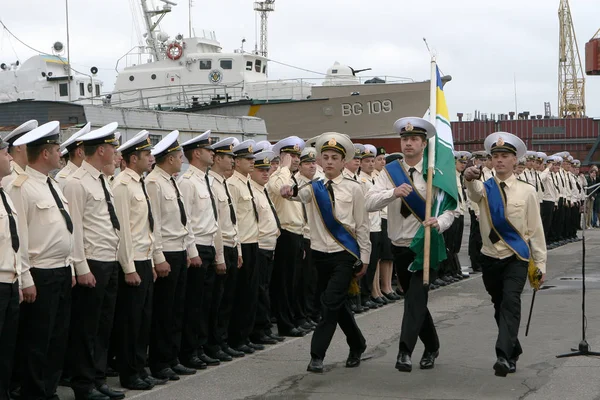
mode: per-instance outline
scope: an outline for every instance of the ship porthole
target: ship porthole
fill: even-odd
[[[129,80],[132,81],[134,80],[134,76],[133,75],[129,77]]]
[[[156,74],[152,74],[151,77],[152,80],[155,80],[156,78]]]

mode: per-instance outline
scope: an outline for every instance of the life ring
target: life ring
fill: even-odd
[[[168,45],[166,54],[169,59],[174,60],[178,60],[183,54],[183,50],[182,46],[178,43],[175,42]]]

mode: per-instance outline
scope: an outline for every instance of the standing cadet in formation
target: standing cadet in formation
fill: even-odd
[[[154,219],[143,175],[151,170],[151,144],[148,131],[143,130],[117,149],[123,156],[127,168],[114,179],[113,186],[116,213],[120,224],[120,232],[121,236],[118,248],[118,259],[120,264],[117,305],[115,323],[117,342],[117,364],[121,386],[133,390],[150,390],[157,384],[166,383],[148,375],[145,369],[151,325],[154,282],[156,275],[152,259],[155,244],[154,233]]]
[[[19,282],[21,274],[21,256],[19,251],[20,243],[17,227],[19,217],[16,212],[16,208],[2,186],[0,189],[0,195],[2,202],[0,209],[0,225],[2,230],[0,236],[0,375],[0,400],[9,400],[10,385],[13,367],[19,321],[19,305],[22,300],[22,293],[19,287]],[[8,151],[8,142],[0,140],[0,179],[10,176],[12,158]]]
[[[354,276],[359,278],[365,273],[370,259],[369,218],[365,208],[363,190],[358,182],[346,178],[341,174],[344,164],[354,157],[354,146],[346,136],[336,133],[325,133],[316,140],[316,148],[322,157],[327,182],[317,181],[302,188],[286,186],[281,187],[282,196],[288,198],[295,197],[307,205],[308,219],[311,226],[311,245],[314,262],[319,275],[318,282],[318,293],[321,293],[322,317],[316,328],[311,341],[311,360],[307,368],[308,372],[323,373],[323,361],[338,324],[346,336],[350,351],[345,366],[351,368],[359,366],[362,354],[366,349],[366,341],[355,320],[346,300],[349,287]]]
[[[362,153],[365,147],[361,144],[353,143],[354,150],[354,154],[353,158],[347,161],[344,168],[343,173],[344,177],[358,181],[358,177],[360,166],[360,162],[362,157]]]
[[[178,357],[181,345],[187,271],[188,266],[198,269],[201,264],[191,226],[188,205],[182,197],[181,191],[175,180],[175,175],[180,172],[183,160],[183,154],[178,141],[179,131],[173,131],[167,135],[153,148],[152,153],[156,161],[156,165],[146,178],[148,195],[153,213],[155,243],[153,261],[157,277],[154,287],[153,300],[152,322],[149,346],[149,366],[153,376],[158,379],[179,380],[179,375],[191,375],[196,373],[195,369],[188,368],[180,364]]]
[[[281,233],[277,242],[271,288],[271,296],[274,316],[277,320],[278,333],[283,336],[302,337],[315,326],[307,321],[301,306],[303,299],[301,292],[302,275],[303,229],[304,222],[302,205],[297,202],[291,202],[283,198],[280,193],[281,187],[294,185],[296,179],[293,175],[298,169],[300,161],[300,155],[305,143],[297,137],[293,136],[281,140],[272,147],[275,154],[280,154],[280,168],[271,175],[267,189],[275,207],[281,223]]]
[[[493,367],[497,376],[503,376],[516,371],[516,363],[522,351],[518,338],[521,310],[521,293],[527,280],[528,266],[531,258],[542,275],[540,281],[544,282],[546,269],[546,246],[539,209],[539,203],[535,187],[518,180],[513,173],[518,158],[522,158],[527,148],[522,140],[514,135],[504,132],[496,132],[486,138],[484,144],[487,151],[492,155],[495,177],[483,183],[479,181],[480,171],[476,168],[470,167],[465,173],[466,184],[471,198],[479,204],[481,213],[480,224],[483,242],[482,254],[483,282],[494,304],[496,321],[498,326],[498,337],[496,343],[496,352],[497,360]]]
[[[439,341],[432,317],[427,307],[428,295],[428,288],[423,286],[423,271],[413,271],[410,267],[416,255],[409,247],[421,223],[442,233],[450,227],[454,220],[454,211],[448,210],[438,218],[433,217],[425,221],[425,200],[427,183],[424,177],[423,153],[426,148],[428,139],[436,134],[435,127],[425,119],[413,117],[398,119],[393,128],[400,134],[403,159],[389,164],[385,168],[386,172],[379,175],[373,188],[366,195],[366,205],[368,211],[380,210],[387,205],[389,222],[388,233],[393,245],[395,263],[401,286],[405,294],[404,311],[396,368],[400,371],[407,372],[412,371],[411,355],[419,337],[426,347],[419,365],[421,369],[432,369],[439,352]],[[438,265],[431,265],[430,281],[435,281]]]
[[[73,260],[78,285],[73,288],[72,313],[68,354],[66,365],[71,375],[71,386],[77,399],[97,400],[120,399],[125,397],[123,392],[112,390],[106,383],[107,357],[114,317],[117,295],[119,265],[117,259],[120,224],[114,208],[114,198],[107,177],[101,173],[103,166],[113,163],[115,150],[119,143],[115,135],[118,124],[114,122],[101,128],[78,137],[82,144],[81,150],[86,152],[80,168],[76,169],[65,182],[64,193],[69,202],[70,210],[74,228],[73,235],[74,239]]]
[[[68,202],[54,180],[47,175],[58,167],[60,157],[59,122],[52,121],[30,131],[15,141],[14,146],[26,145],[29,164],[25,169],[25,173],[17,176],[8,190],[19,217],[18,222],[22,268],[21,282],[25,304],[21,307],[18,353],[21,363],[21,398],[25,400],[55,397],[63,365],[67,345],[71,308],[71,289],[76,283],[71,263],[73,223],[69,214]]]
[[[222,281],[216,276],[225,274],[226,270],[218,211],[212,187],[214,179],[209,177],[208,169],[213,163],[213,152],[210,146],[210,130],[182,144],[183,151],[190,165],[186,172],[178,179],[184,204],[190,208],[190,223],[201,265],[197,264],[188,271],[185,306],[183,340],[181,350],[182,363],[189,368],[202,369],[220,364],[219,360],[208,356],[205,351],[211,337],[216,334],[218,303],[214,299],[215,286],[220,285]]]
[[[61,189],[63,191],[66,184],[67,178],[73,174],[82,164],[85,158],[85,154],[83,146],[83,142],[80,137],[90,132],[91,128],[91,123],[88,122],[84,127],[76,132],[64,142],[60,146],[61,155],[67,157],[68,160],[64,168],[63,168],[57,173],[55,178]]]
[[[479,224],[479,218],[480,212],[477,203],[468,197],[468,193],[467,192],[470,218],[470,230],[469,237],[468,252],[473,272],[481,272],[481,261],[480,261],[482,242]],[[481,170],[487,158],[487,153],[484,151],[476,151],[472,153],[473,166]],[[480,177],[483,181],[483,172]]]
[[[256,205],[258,211],[259,227],[258,242],[259,246],[258,255],[259,260],[258,265],[259,285],[256,318],[253,330],[249,336],[253,343],[264,345],[275,344],[279,342],[271,337],[272,331],[270,294],[269,290],[273,268],[274,253],[281,227],[279,218],[265,186],[269,180],[269,172],[271,165],[271,161],[276,155],[271,151],[261,151],[256,157],[253,170],[250,175],[251,179],[250,183],[253,191]]]
[[[38,122],[35,120],[29,120],[16,128],[4,137],[4,141],[8,142],[8,151],[12,158],[11,165],[11,171],[10,175],[3,177],[1,183],[4,188],[8,188],[9,184],[19,175],[24,174],[24,172],[28,162],[27,158],[26,145],[13,146],[13,143],[22,136],[28,132],[38,127]]]
[[[237,272],[236,292],[234,296],[234,306],[229,328],[229,344],[238,351],[251,354],[265,346],[250,342],[249,336],[254,327],[257,309],[259,276],[258,251],[259,215],[253,191],[250,184],[249,174],[253,171],[255,159],[253,148],[256,143],[252,140],[247,140],[233,147],[235,167],[233,174],[227,181],[228,189],[235,208],[239,231],[242,253],[242,265]]]

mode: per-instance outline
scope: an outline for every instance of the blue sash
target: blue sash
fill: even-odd
[[[486,198],[491,221],[492,227],[503,241],[521,260],[528,261],[530,257],[530,250],[528,244],[517,230],[507,219],[505,213],[505,202],[499,186],[495,178],[485,181],[484,186],[487,194]]]
[[[400,186],[405,183],[409,185],[413,188],[412,192],[406,197],[402,198],[403,204],[407,206],[415,217],[421,222],[425,221],[426,200],[419,194],[410,178],[407,174],[399,160],[397,160],[388,164],[384,167],[390,178],[396,187]]]
[[[355,257],[360,260],[360,249],[356,238],[335,218],[332,200],[326,187],[322,180],[311,182],[315,201],[323,222],[326,228],[336,242]]]

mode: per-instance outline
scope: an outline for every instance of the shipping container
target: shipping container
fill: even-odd
[[[586,43],[585,48],[585,69],[587,75],[600,75],[600,38],[595,38]]]

